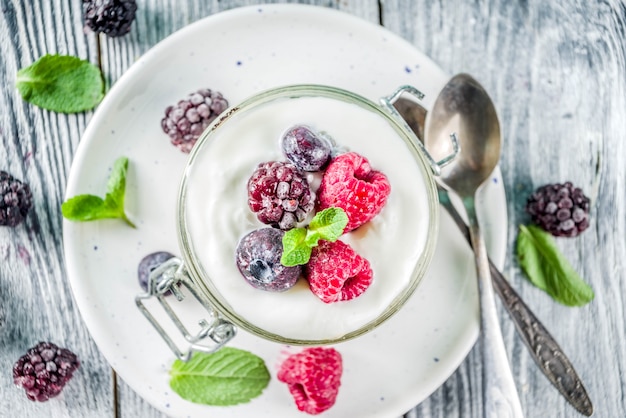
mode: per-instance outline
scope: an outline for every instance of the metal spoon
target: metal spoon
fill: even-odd
[[[486,248],[476,213],[475,198],[476,192],[490,176],[499,161],[501,139],[498,119],[493,103],[480,84],[467,74],[460,74],[453,77],[444,87],[437,98],[431,111],[427,114],[424,144],[429,153],[437,160],[443,159],[453,153],[450,135],[455,133],[459,142],[460,150],[457,156],[443,169],[439,180],[444,186],[457,193],[462,201],[468,216],[471,241],[475,256],[480,306],[483,367],[483,404],[485,417],[523,417],[521,406],[507,358],[498,320]]]
[[[551,334],[525,303],[497,267],[489,259],[489,264],[494,288],[514,323],[517,330],[529,353],[539,368],[549,380],[572,406],[582,414],[589,416],[593,415],[594,408],[585,388],[572,363]],[[425,122],[427,111],[422,105],[415,101],[399,96],[393,104],[396,110],[416,135],[419,140],[423,142]],[[440,203],[450,216],[471,246],[471,241],[469,229],[453,204],[447,191],[438,184],[438,190]]]

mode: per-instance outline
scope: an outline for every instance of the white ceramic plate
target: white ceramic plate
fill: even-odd
[[[272,87],[301,83],[327,84],[351,90],[375,101],[403,84],[411,84],[426,93],[425,104],[428,108],[448,78],[437,66],[408,43],[380,27],[331,9],[291,5],[274,5],[236,9],[206,18],[172,35],[141,57],[112,88],[89,124],[76,155],[68,183],[67,197],[82,193],[103,194],[112,162],[122,154],[130,159],[126,209],[139,228],[133,230],[120,221],[110,220],[87,223],[64,223],[65,252],[70,281],[77,305],[97,345],[119,375],[136,391],[157,408],[175,417],[285,417],[299,414],[286,387],[274,377],[284,347],[241,332],[231,345],[254,352],[264,358],[273,377],[264,394],[247,404],[234,407],[210,407],[186,402],[168,388],[168,370],[175,357],[135,306],[134,298],[139,292],[136,276],[137,264],[145,254],[163,249],[178,254],[175,221],[175,198],[187,156],[175,149],[159,126],[165,107],[199,88],[206,87],[221,91],[233,105],[253,94]],[[471,348],[478,333],[478,309],[474,269],[471,252],[445,213],[441,220],[441,234],[430,272],[403,310],[370,334],[337,346],[344,359],[344,372],[337,402],[324,416],[397,417],[427,397],[453,373]],[[506,215],[503,189],[499,170],[483,192],[484,209],[480,214],[492,258],[502,265],[506,240]]]

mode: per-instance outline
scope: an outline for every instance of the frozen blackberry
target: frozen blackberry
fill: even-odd
[[[171,142],[183,152],[189,153],[202,133],[216,117],[228,107],[228,103],[221,93],[207,89],[200,89],[179,102],[174,106],[168,106],[165,111],[165,116],[161,121],[161,126],[164,132],[169,135]]]
[[[272,228],[262,228],[251,232],[241,239],[236,250],[236,263],[239,270],[249,284],[258,289],[276,292],[282,292],[294,286],[301,273],[301,266],[286,267],[280,263],[283,250],[282,243],[283,231]]]
[[[14,227],[22,222],[25,218],[32,205],[32,194],[28,185],[16,179],[6,172],[0,170],[0,226],[9,226]]]
[[[65,385],[72,377],[75,370],[79,367],[80,363],[76,355],[67,349],[59,347],[52,343],[46,342],[39,342],[36,346],[28,350],[26,354],[19,358],[13,367],[13,378],[15,384],[25,389],[26,395],[30,400],[35,401],[44,402],[60,393]]]
[[[163,251],[159,251],[146,255],[140,262],[138,266],[138,277],[139,283],[142,289],[146,292],[148,292],[149,281],[151,272],[160,265],[166,261],[174,257],[174,255],[168,252]],[[172,294],[169,290],[165,295]]]
[[[297,167],[304,171],[313,172],[321,170],[329,161],[332,149],[332,145],[327,139],[316,134],[306,126],[300,125],[296,125],[287,130],[281,139],[281,147],[286,157]]]
[[[313,194],[306,179],[296,166],[290,163],[273,161],[260,164],[254,172],[248,182],[248,203],[251,210],[257,214],[257,218],[262,222],[284,230],[292,229],[299,222],[303,221],[314,206]]]
[[[90,30],[96,33],[103,33],[111,37],[118,37],[126,34],[131,30],[131,25],[135,18],[137,5],[135,0],[83,0],[83,8],[85,27],[86,30]]]
[[[590,200],[585,196],[580,188],[574,187],[570,181],[563,184],[551,184],[540,187],[530,196],[527,202],[526,210],[531,216],[533,221],[538,225],[555,236],[562,236],[573,237],[578,235],[586,229],[589,225],[589,216]]]

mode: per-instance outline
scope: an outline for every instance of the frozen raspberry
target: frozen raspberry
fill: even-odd
[[[84,14],[85,30],[90,30],[96,33],[104,33],[111,37],[118,37],[127,34],[130,30],[136,14],[137,5],[135,0],[83,0],[83,10]]]
[[[345,301],[355,298],[364,293],[373,280],[373,273],[369,261],[359,255],[348,245],[340,241],[330,242],[321,240],[319,245],[313,248],[309,262],[305,267],[305,276],[309,283],[311,291],[325,303],[330,303],[340,301]]]
[[[0,226],[7,226],[14,227],[21,223],[25,218],[32,205],[32,194],[28,185],[16,179],[6,172],[0,170]]]
[[[314,198],[307,181],[294,164],[276,161],[272,162],[261,163],[254,172],[248,182],[248,204],[251,210],[257,214],[257,218],[262,222],[284,230],[292,229],[299,222],[303,221],[314,206]]]
[[[283,231],[272,228],[263,228],[251,232],[241,239],[236,250],[236,263],[239,270],[246,280],[255,288],[268,291],[281,292],[293,287],[301,274],[301,266],[286,267],[280,263],[283,250],[282,243]]]
[[[165,111],[165,116],[161,121],[161,126],[164,132],[169,135],[171,142],[182,151],[186,153],[190,152],[199,137],[214,119],[228,107],[228,103],[221,93],[207,89],[201,89],[196,92],[191,94],[186,98],[180,101],[174,106],[168,106]]]
[[[350,152],[338,156],[332,159],[323,176],[318,192],[318,210],[334,207],[342,208],[347,214],[349,221],[344,232],[348,232],[366,223],[378,214],[382,209],[386,202],[391,190],[387,177],[381,172],[372,169],[367,159],[354,152]]]
[[[301,352],[290,356],[281,364],[277,376],[278,380],[287,384],[290,392],[299,410],[313,415],[318,414],[332,407],[336,400],[341,382],[342,368],[342,358],[340,353],[333,348],[314,347],[305,349]]]
[[[563,184],[553,184],[545,185],[537,189],[529,198],[526,206],[526,210],[531,216],[533,221],[545,230],[556,236],[562,236],[573,237],[578,235],[586,229],[589,225],[589,216],[590,200],[585,196],[580,188],[574,187],[570,181]]]
[[[148,292],[149,281],[151,272],[156,268],[166,261],[174,257],[174,255],[168,252],[163,251],[159,251],[146,255],[140,262],[138,266],[138,280],[141,287],[145,292]],[[169,291],[164,294],[167,295],[171,294],[171,291]]]
[[[326,138],[318,136],[308,127],[301,125],[296,125],[287,130],[281,139],[281,145],[284,155],[298,168],[304,171],[313,172],[321,170],[329,160],[332,148],[331,144]]]
[[[39,342],[36,346],[28,350],[26,354],[19,358],[13,367],[13,378],[15,384],[24,388],[27,396],[30,400],[42,402],[46,401],[50,398],[57,396],[62,390],[65,385],[71,378],[75,370],[79,367],[80,363],[76,355],[67,349],[59,347],[52,343],[46,342]]]

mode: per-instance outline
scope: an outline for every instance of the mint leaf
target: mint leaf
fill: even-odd
[[[318,245],[319,240],[324,240],[334,242],[341,236],[348,222],[348,217],[344,210],[340,208],[331,207],[318,212],[313,218],[307,228],[295,228],[290,230],[285,233],[282,240],[283,246],[283,253],[281,257],[281,264],[288,267],[305,264],[309,261],[313,247]]]
[[[197,353],[187,362],[177,360],[173,363],[171,371],[170,388],[184,399],[195,403],[219,406],[225,406],[246,403],[260,395],[267,386],[270,379],[270,374],[263,360],[250,352],[230,347],[224,347],[213,354]]]
[[[559,250],[552,236],[535,225],[526,226],[520,225],[517,241],[517,255],[519,264],[529,279],[534,285],[548,293],[556,301],[568,306],[582,306],[594,299],[594,293],[590,286],[580,277]]]
[[[31,65],[18,71],[16,81],[16,86],[24,100],[48,110],[64,113],[76,113],[94,108],[102,99],[104,95],[104,85],[102,75],[99,68],[85,60],[73,56],[57,55],[45,55]]]
[[[89,194],[77,195],[63,202],[61,208],[62,214],[67,220],[83,222],[102,219],[121,218],[129,225],[135,229],[135,225],[127,218],[124,208],[126,183],[126,177],[128,165],[128,159],[125,157],[119,157],[114,164],[108,182],[108,191],[104,199],[94,195]]]

